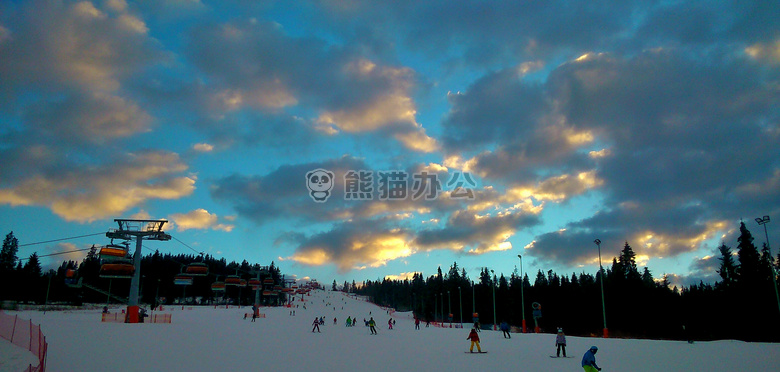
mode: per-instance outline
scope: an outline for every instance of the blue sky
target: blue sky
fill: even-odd
[[[0,222],[4,234],[13,230],[21,244],[105,231],[115,226],[113,218],[166,218],[168,232],[195,249],[231,260],[278,264],[285,273],[327,282],[404,277],[418,271],[427,276],[456,262],[474,279],[482,266],[509,275],[524,255],[524,271],[595,272],[597,265],[596,237],[602,241],[603,260],[609,263],[627,241],[657,278],[668,272],[678,284],[715,280],[716,247],[722,242],[735,248],[740,219],[745,220],[760,248],[765,236],[753,218],[768,215],[780,222],[780,5],[772,1],[707,2],[607,1],[584,2],[468,1],[319,1],[279,2],[174,0],[42,1],[3,1],[0,8]],[[444,187],[434,200],[380,200],[378,172],[436,175]],[[373,200],[346,200],[344,176],[349,170],[374,172]],[[19,256],[51,254],[109,242],[100,236],[20,248]],[[316,168],[333,172],[335,181],[324,202],[313,201],[305,175]],[[454,197],[445,182],[458,174],[470,174],[473,199]],[[173,241],[147,243],[147,248],[174,253],[194,252]],[[43,259],[45,266],[83,257],[83,252]],[[780,243],[775,221],[768,223],[770,242]]]

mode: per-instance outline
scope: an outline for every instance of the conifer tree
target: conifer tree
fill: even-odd
[[[721,284],[725,287],[730,287],[737,278],[737,266],[734,260],[733,255],[731,248],[725,245],[726,244],[722,244],[718,249],[721,255],[718,259],[722,262],[719,269],[717,272],[723,280]]]
[[[0,272],[9,272],[13,271],[17,263],[18,239],[14,235],[12,230],[9,234],[7,234],[3,242],[2,248],[0,251]]]
[[[753,242],[754,238],[743,222],[740,222],[740,235],[738,238],[738,250],[739,266],[737,270],[738,280],[743,284],[748,287],[756,285],[760,281],[761,275],[764,271],[760,269],[760,258],[759,253]]]

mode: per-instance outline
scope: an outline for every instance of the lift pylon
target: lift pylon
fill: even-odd
[[[112,229],[105,234],[109,239],[136,240],[136,247],[133,258],[133,264],[135,269],[131,280],[127,311],[127,323],[138,323],[139,305],[140,269],[142,255],[141,254],[142,244],[143,240],[155,240],[166,241],[171,239],[171,236],[163,231],[163,225],[169,221],[165,220],[124,219],[115,219],[114,221],[118,223],[118,229]]]

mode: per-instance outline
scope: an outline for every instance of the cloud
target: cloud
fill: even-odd
[[[158,50],[156,44],[145,32],[146,27],[142,20],[128,13],[112,14],[99,9],[92,2],[57,2],[37,0],[12,9],[14,15],[5,26],[13,36],[0,45],[0,74],[4,82],[0,91],[8,100],[13,100],[12,94],[20,89],[34,88],[46,92],[62,89],[81,89],[106,92],[116,91],[120,85],[120,80],[138,71],[148,64],[160,60],[162,56]]]
[[[385,275],[385,279],[396,281],[398,281],[411,280],[415,274],[418,274],[418,272],[402,272],[404,273],[395,274]]]
[[[297,247],[295,252],[289,259],[305,265],[316,266],[328,264],[335,264],[339,272],[343,273],[355,269],[384,266],[387,262],[413,254],[414,250],[410,244],[410,232],[399,228],[389,228],[380,220],[363,220],[337,224],[332,230],[308,237]]]
[[[184,231],[188,229],[209,229],[221,231],[230,232],[235,226],[231,224],[218,223],[218,215],[210,213],[206,209],[199,208],[183,214],[179,213],[173,214],[168,218],[175,224],[176,229],[179,231]]]
[[[110,140],[127,137],[149,130],[152,119],[149,114],[139,107],[136,103],[120,97],[101,93],[85,94],[75,93],[58,102],[40,101],[32,104],[25,109],[23,120],[28,124],[28,129],[45,138],[49,138],[52,143],[57,143],[63,141],[67,144],[90,143],[104,143]]]
[[[414,72],[409,68],[383,65],[365,58],[350,49],[331,46],[321,39],[291,37],[277,24],[266,22],[234,22],[219,24],[209,24],[195,29],[190,36],[190,42],[186,49],[189,60],[211,84],[200,93],[212,117],[222,119],[248,108],[268,114],[280,115],[297,107],[306,107],[316,113],[306,118],[311,123],[309,127],[319,131],[353,133],[375,132],[381,129],[395,135],[403,145],[412,150],[428,152],[435,150],[435,140],[427,135],[415,118],[417,108],[411,96],[416,85]]]
[[[192,144],[192,149],[197,152],[209,152],[213,151],[214,147],[213,145],[206,143],[198,143],[193,145]]]
[[[593,253],[590,244],[597,236],[604,241],[629,241],[650,257],[667,257],[699,249],[704,241],[727,229],[730,221],[750,210],[761,210],[778,198],[777,183],[780,166],[777,157],[768,155],[780,142],[780,135],[773,124],[779,116],[771,107],[778,102],[777,90],[763,82],[761,67],[746,59],[726,57],[716,53],[689,54],[681,51],[660,49],[625,57],[607,53],[589,54],[558,66],[541,85],[525,82],[508,69],[484,76],[465,91],[449,98],[453,107],[444,121],[444,142],[452,153],[445,164],[469,169],[489,182],[509,183],[504,191],[482,189],[478,203],[471,206],[473,210],[487,209],[527,197],[548,202],[563,202],[580,195],[595,194],[604,201],[594,216],[568,223],[565,229],[538,235],[531,249],[538,258],[571,265],[592,261]],[[496,146],[465,161],[462,153],[492,144]],[[539,102],[526,110],[515,110],[511,103]]]
[[[53,212],[67,221],[90,222],[98,219],[115,217],[134,207],[141,205],[148,200],[159,199],[177,199],[192,194],[196,180],[194,176],[179,176],[188,167],[179,161],[178,155],[172,153],[151,151],[121,156],[113,162],[96,166],[86,167],[70,164],[66,167],[51,171],[43,172],[30,169],[26,177],[9,187],[0,188],[0,203],[13,206],[30,205],[41,205],[50,208]]]
[[[425,250],[448,249],[474,255],[484,254],[489,252],[509,250],[513,247],[508,240],[518,229],[530,227],[539,223],[537,215],[538,211],[534,209],[532,205],[528,204],[513,210],[502,211],[494,215],[488,214],[481,215],[462,211],[452,213],[443,228],[425,229],[418,232],[414,242],[415,246]]]

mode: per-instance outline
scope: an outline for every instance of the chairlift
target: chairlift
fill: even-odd
[[[111,244],[101,247],[99,252],[99,256],[103,261],[108,262],[116,261],[126,259],[129,251],[126,246],[113,244]]]
[[[225,282],[215,282],[211,284],[211,287],[212,291],[224,291],[226,290],[226,286]]]
[[[185,268],[185,274],[192,276],[204,276],[208,275],[209,271],[208,265],[202,262],[194,262],[190,264]]]
[[[80,288],[81,286],[81,282],[83,278],[77,278],[77,274],[76,270],[72,269],[67,269],[67,270],[65,274],[65,285],[71,288]]]
[[[128,260],[124,262],[120,262],[106,263],[102,264],[99,271],[99,277],[103,278],[116,279],[128,279],[132,278],[135,272],[135,266]]]
[[[270,296],[272,292],[273,291],[268,290],[264,290],[262,294],[265,296]]]
[[[228,276],[227,276],[224,283],[226,284],[224,285],[233,285],[237,286],[240,285],[241,280],[239,276],[237,275],[230,275]]]
[[[241,279],[239,285],[241,287],[246,287],[247,285],[247,281],[243,279]]]
[[[192,276],[188,275],[176,275],[174,278],[174,285],[179,285],[188,286],[193,284],[194,279]]]
[[[265,278],[263,282],[265,286],[269,285],[273,285],[274,284],[274,280],[271,278],[266,278],[266,280]]]

